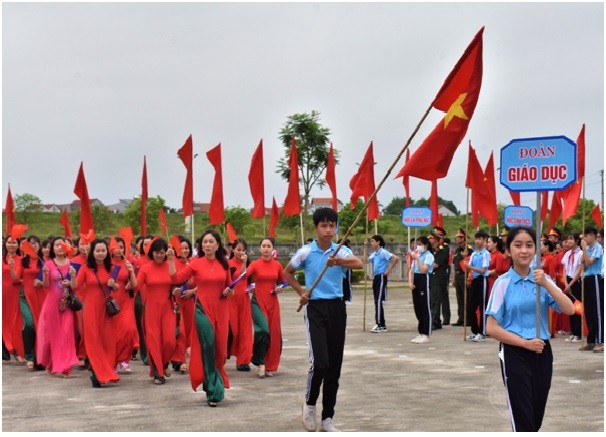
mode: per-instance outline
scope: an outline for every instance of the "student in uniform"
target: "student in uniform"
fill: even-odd
[[[592,350],[595,352],[603,352],[603,336],[604,322],[603,318],[604,300],[603,255],[603,250],[601,245],[597,241],[598,230],[594,227],[586,227],[581,242],[581,247],[583,254],[583,263],[585,264],[584,277],[584,311],[588,327],[587,344],[579,349],[583,351]]]
[[[387,287],[388,277],[398,262],[399,258],[385,249],[385,241],[381,235],[373,235],[370,240],[373,251],[367,260],[373,264],[373,289],[375,308],[375,326],[369,331],[374,333],[387,332],[385,321],[384,310],[384,302],[387,298]],[[368,244],[366,239],[363,244]]]
[[[476,249],[471,255],[470,262],[466,264],[466,269],[472,271],[472,280],[469,288],[469,292],[467,315],[471,330],[471,334],[467,338],[468,341],[482,341],[485,339],[484,320],[484,311],[486,306],[487,280],[490,262],[490,254],[485,247],[489,236],[485,231],[478,231],[475,235],[475,241]],[[476,315],[476,310],[479,314],[479,321]]]
[[[509,271],[497,279],[486,311],[487,319],[487,333],[500,342],[499,352],[500,362],[513,432],[535,432],[540,429],[544,415],[553,372],[553,356],[549,341],[550,335],[548,328],[548,307],[571,315],[575,310],[570,300],[541,269],[532,269],[532,264],[536,249],[536,236],[532,228],[512,228],[508,235],[507,246],[511,254],[513,265]],[[540,311],[541,315],[540,337],[536,339],[536,286],[540,285],[541,299]]]
[[[412,292],[414,310],[418,321],[418,329],[419,335],[410,342],[420,344],[429,342],[432,328],[432,319],[430,307],[430,279],[434,264],[434,258],[431,249],[431,244],[428,237],[422,236],[416,239],[417,249],[409,254],[413,261],[412,267],[409,273],[409,282]]]

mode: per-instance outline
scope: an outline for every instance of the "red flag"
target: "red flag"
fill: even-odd
[[[253,209],[251,215],[252,218],[263,218],[265,214],[264,185],[264,175],[263,152],[263,144],[261,139],[260,142],[252,157],[248,178],[250,187],[250,191],[254,202]]]
[[[171,238],[169,243],[172,247],[175,252],[176,257],[180,257],[182,254],[181,246],[181,242],[177,234],[174,234]]]
[[[520,206],[521,204],[520,194],[519,192],[509,191],[514,206]]]
[[[431,180],[431,184],[430,207],[432,212],[432,225],[436,226],[440,226],[439,223],[439,211],[437,185],[437,180]]]
[[[470,177],[469,183],[473,186],[472,191],[472,222],[473,226],[478,226],[480,216],[485,218],[489,226],[495,225],[498,221],[498,215],[496,197],[496,191],[493,152],[491,154],[484,172],[480,168],[481,180],[477,168],[473,170],[468,169],[468,177]],[[474,157],[470,157],[472,161]],[[472,175],[469,174],[471,171]]]
[[[410,205],[410,196],[409,192],[410,190],[409,181],[409,177],[410,176],[407,175],[403,176],[403,184],[405,192],[405,206],[408,208]],[[409,161],[410,157],[410,151],[407,147],[406,152],[405,163]]]
[[[67,242],[61,241],[60,242],[60,246],[62,247],[63,251],[68,258],[71,258],[74,254],[75,251],[74,250],[73,246]]]
[[[108,248],[110,255],[115,251],[118,250],[120,250],[120,246],[117,240],[112,236],[111,238],[110,236],[109,248]]]
[[[20,245],[21,252],[31,257],[32,258],[38,258],[38,253],[34,250],[29,241],[25,240],[23,240]]]
[[[123,240],[124,240],[125,252],[125,257],[129,256],[131,252],[131,245],[134,238],[134,235],[131,227],[124,227],[118,229],[118,233]]]
[[[482,168],[477,157],[476,153],[471,144],[469,140],[468,155],[468,163],[465,186],[471,190],[471,205],[472,227],[479,227],[479,219],[478,204],[479,200],[477,195],[477,191],[482,183],[484,177]]]
[[[11,228],[10,232],[10,236],[12,240],[16,240],[20,238],[25,232],[28,228],[28,226],[24,224],[14,224]]]
[[[444,227],[443,218],[443,216],[440,212],[438,215],[439,220],[438,221],[437,226]]]
[[[455,152],[466,133],[477,103],[481,86],[483,69],[482,56],[482,49],[483,45],[482,36],[484,28],[482,27],[465,51],[449,75],[432,103],[433,107],[446,113],[444,119],[440,122],[423,142],[396,176],[397,177],[408,175],[422,179],[431,180],[442,178],[446,175]]]
[[[299,178],[298,157],[295,138],[293,135],[292,140],[289,161],[290,174],[287,194],[283,206],[283,212],[285,216],[292,216],[301,213],[301,205],[299,187]]]
[[[230,244],[237,240],[238,238],[237,234],[233,226],[229,221],[226,225],[227,230],[228,234],[228,239]]]
[[[6,219],[6,234],[10,233],[12,226],[16,223],[15,216],[14,203],[11,192],[10,185],[9,183],[7,196],[6,201],[5,211]]]
[[[542,223],[545,219],[547,215],[548,211],[548,196],[549,192],[547,191],[542,191],[541,194],[541,221]]]
[[[332,143],[331,142],[328,155],[325,180],[331,192],[332,197],[332,201],[331,205],[333,210],[337,211],[337,193],[336,188],[335,163],[334,152]]]
[[[592,218],[598,227],[603,227],[603,222],[601,217],[600,208],[599,204],[597,204],[593,210],[592,209],[591,216]]]
[[[162,206],[159,210],[158,216],[161,226],[161,232],[162,234],[166,234],[167,232],[167,226],[165,214],[163,207]]]
[[[555,225],[558,219],[562,213],[562,202],[561,197],[559,191],[555,191],[553,194],[551,207],[549,213],[549,220],[547,229],[552,229]]]
[[[144,155],[144,160],[141,187],[142,185],[141,204],[141,214],[140,218],[141,230],[141,235],[146,235],[147,233],[146,213],[146,209],[148,197],[148,188],[147,175],[146,162],[146,158]]]
[[[85,233],[94,230],[93,219],[88,191],[83,169],[83,163],[81,162],[74,190],[74,192],[79,199],[81,204],[80,209],[80,222],[79,233]]]
[[[275,238],[276,234],[276,229],[279,222],[279,213],[277,205],[275,199],[275,197],[272,197],[272,207],[270,217],[269,236],[273,238]]]
[[[193,151],[192,136],[190,135],[183,146],[178,151],[178,155],[186,168],[187,171],[182,201],[183,215],[186,217],[194,213],[193,204]]]
[[[210,204],[209,219],[210,225],[216,225],[225,222],[225,212],[223,196],[222,176],[221,145],[220,143],[206,153],[208,159],[214,168],[215,170],[212,193]]]
[[[60,218],[59,223],[63,226],[64,230],[64,236],[71,239],[72,237],[71,224],[70,226],[69,216],[66,208],[64,208]]]
[[[356,204],[360,196],[364,196],[365,203],[375,191],[374,174],[373,142],[371,142],[360,165],[356,174],[351,178],[349,186],[352,191],[350,199],[351,203],[351,210],[355,209]],[[375,196],[368,207],[368,220],[379,219],[379,214],[377,197]]]
[[[573,304],[575,312],[575,315],[582,316],[583,314],[583,305],[582,301],[578,300],[575,300]]]
[[[584,123],[577,139],[577,178],[575,182],[559,194],[564,202],[564,206],[562,212],[562,219],[564,226],[569,218],[575,215],[578,208],[579,202],[581,195],[585,166],[585,127]]]
[[[80,233],[80,241],[84,244],[90,243],[94,240],[96,236],[93,230],[91,228],[86,234]]]

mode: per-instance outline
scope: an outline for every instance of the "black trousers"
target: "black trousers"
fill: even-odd
[[[485,276],[478,276],[472,280],[471,285],[469,288],[467,316],[469,325],[473,334],[485,334],[484,329],[484,314],[487,302],[486,301],[486,295],[487,281]],[[479,310],[480,317],[478,323],[478,319],[476,315],[476,310]]]
[[[545,340],[545,347],[542,354],[538,354],[526,349],[501,343],[500,348],[501,359],[500,363],[512,425],[513,432],[538,432],[541,426],[551,384],[553,369],[553,356],[549,341]]]
[[[581,320],[581,315],[572,314],[569,318],[571,330],[571,334],[576,336],[580,338],[582,333]],[[576,281],[571,287],[571,291],[575,299],[571,298],[572,301],[577,300],[582,301],[582,289],[580,281]],[[567,281],[570,283],[573,279],[571,277],[567,277]]]
[[[412,291],[413,305],[416,317],[418,321],[418,334],[431,335],[432,318],[430,308],[430,275],[415,273],[413,279],[415,287]]]
[[[457,303],[457,318],[458,316],[457,322],[463,323],[464,320],[465,302],[464,296],[465,292],[465,273],[455,273],[454,278],[456,295]]]
[[[385,323],[384,308],[383,302],[386,300],[387,276],[380,274],[374,276],[373,281],[373,291],[375,307],[375,323],[381,327],[386,327]]]
[[[583,303],[588,330],[587,341],[588,344],[603,344],[604,340],[603,336],[604,326],[603,314],[604,300],[604,278],[598,275],[592,275],[584,277],[584,296],[585,300]]]
[[[347,316],[344,301],[341,299],[321,300],[310,300],[305,308],[304,317],[309,347],[309,358],[311,366],[308,372],[307,386],[305,397],[307,405],[316,405],[322,387],[322,420],[333,417],[336,401],[342,364],[345,339],[346,320]]]

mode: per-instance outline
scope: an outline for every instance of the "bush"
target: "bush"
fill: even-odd
[[[364,279],[365,272],[363,269],[359,269],[357,270],[352,270],[351,282],[353,283],[353,284],[362,282]]]

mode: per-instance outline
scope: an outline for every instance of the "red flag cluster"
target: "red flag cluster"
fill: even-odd
[[[483,170],[479,163],[476,153],[470,142],[469,147],[468,167],[465,185],[471,190],[471,201],[472,225],[475,227],[479,226],[479,218],[480,216],[485,218],[489,226],[495,225],[498,221],[498,216],[496,195],[495,174],[493,158],[492,152],[485,169]]]
[[[351,179],[349,185],[352,192],[350,200],[351,202],[351,208],[354,210],[359,197],[363,197],[366,203],[375,190],[374,170],[373,142],[371,142],[360,165],[356,174]],[[371,221],[379,218],[379,212],[376,194],[368,207],[368,220]]]

